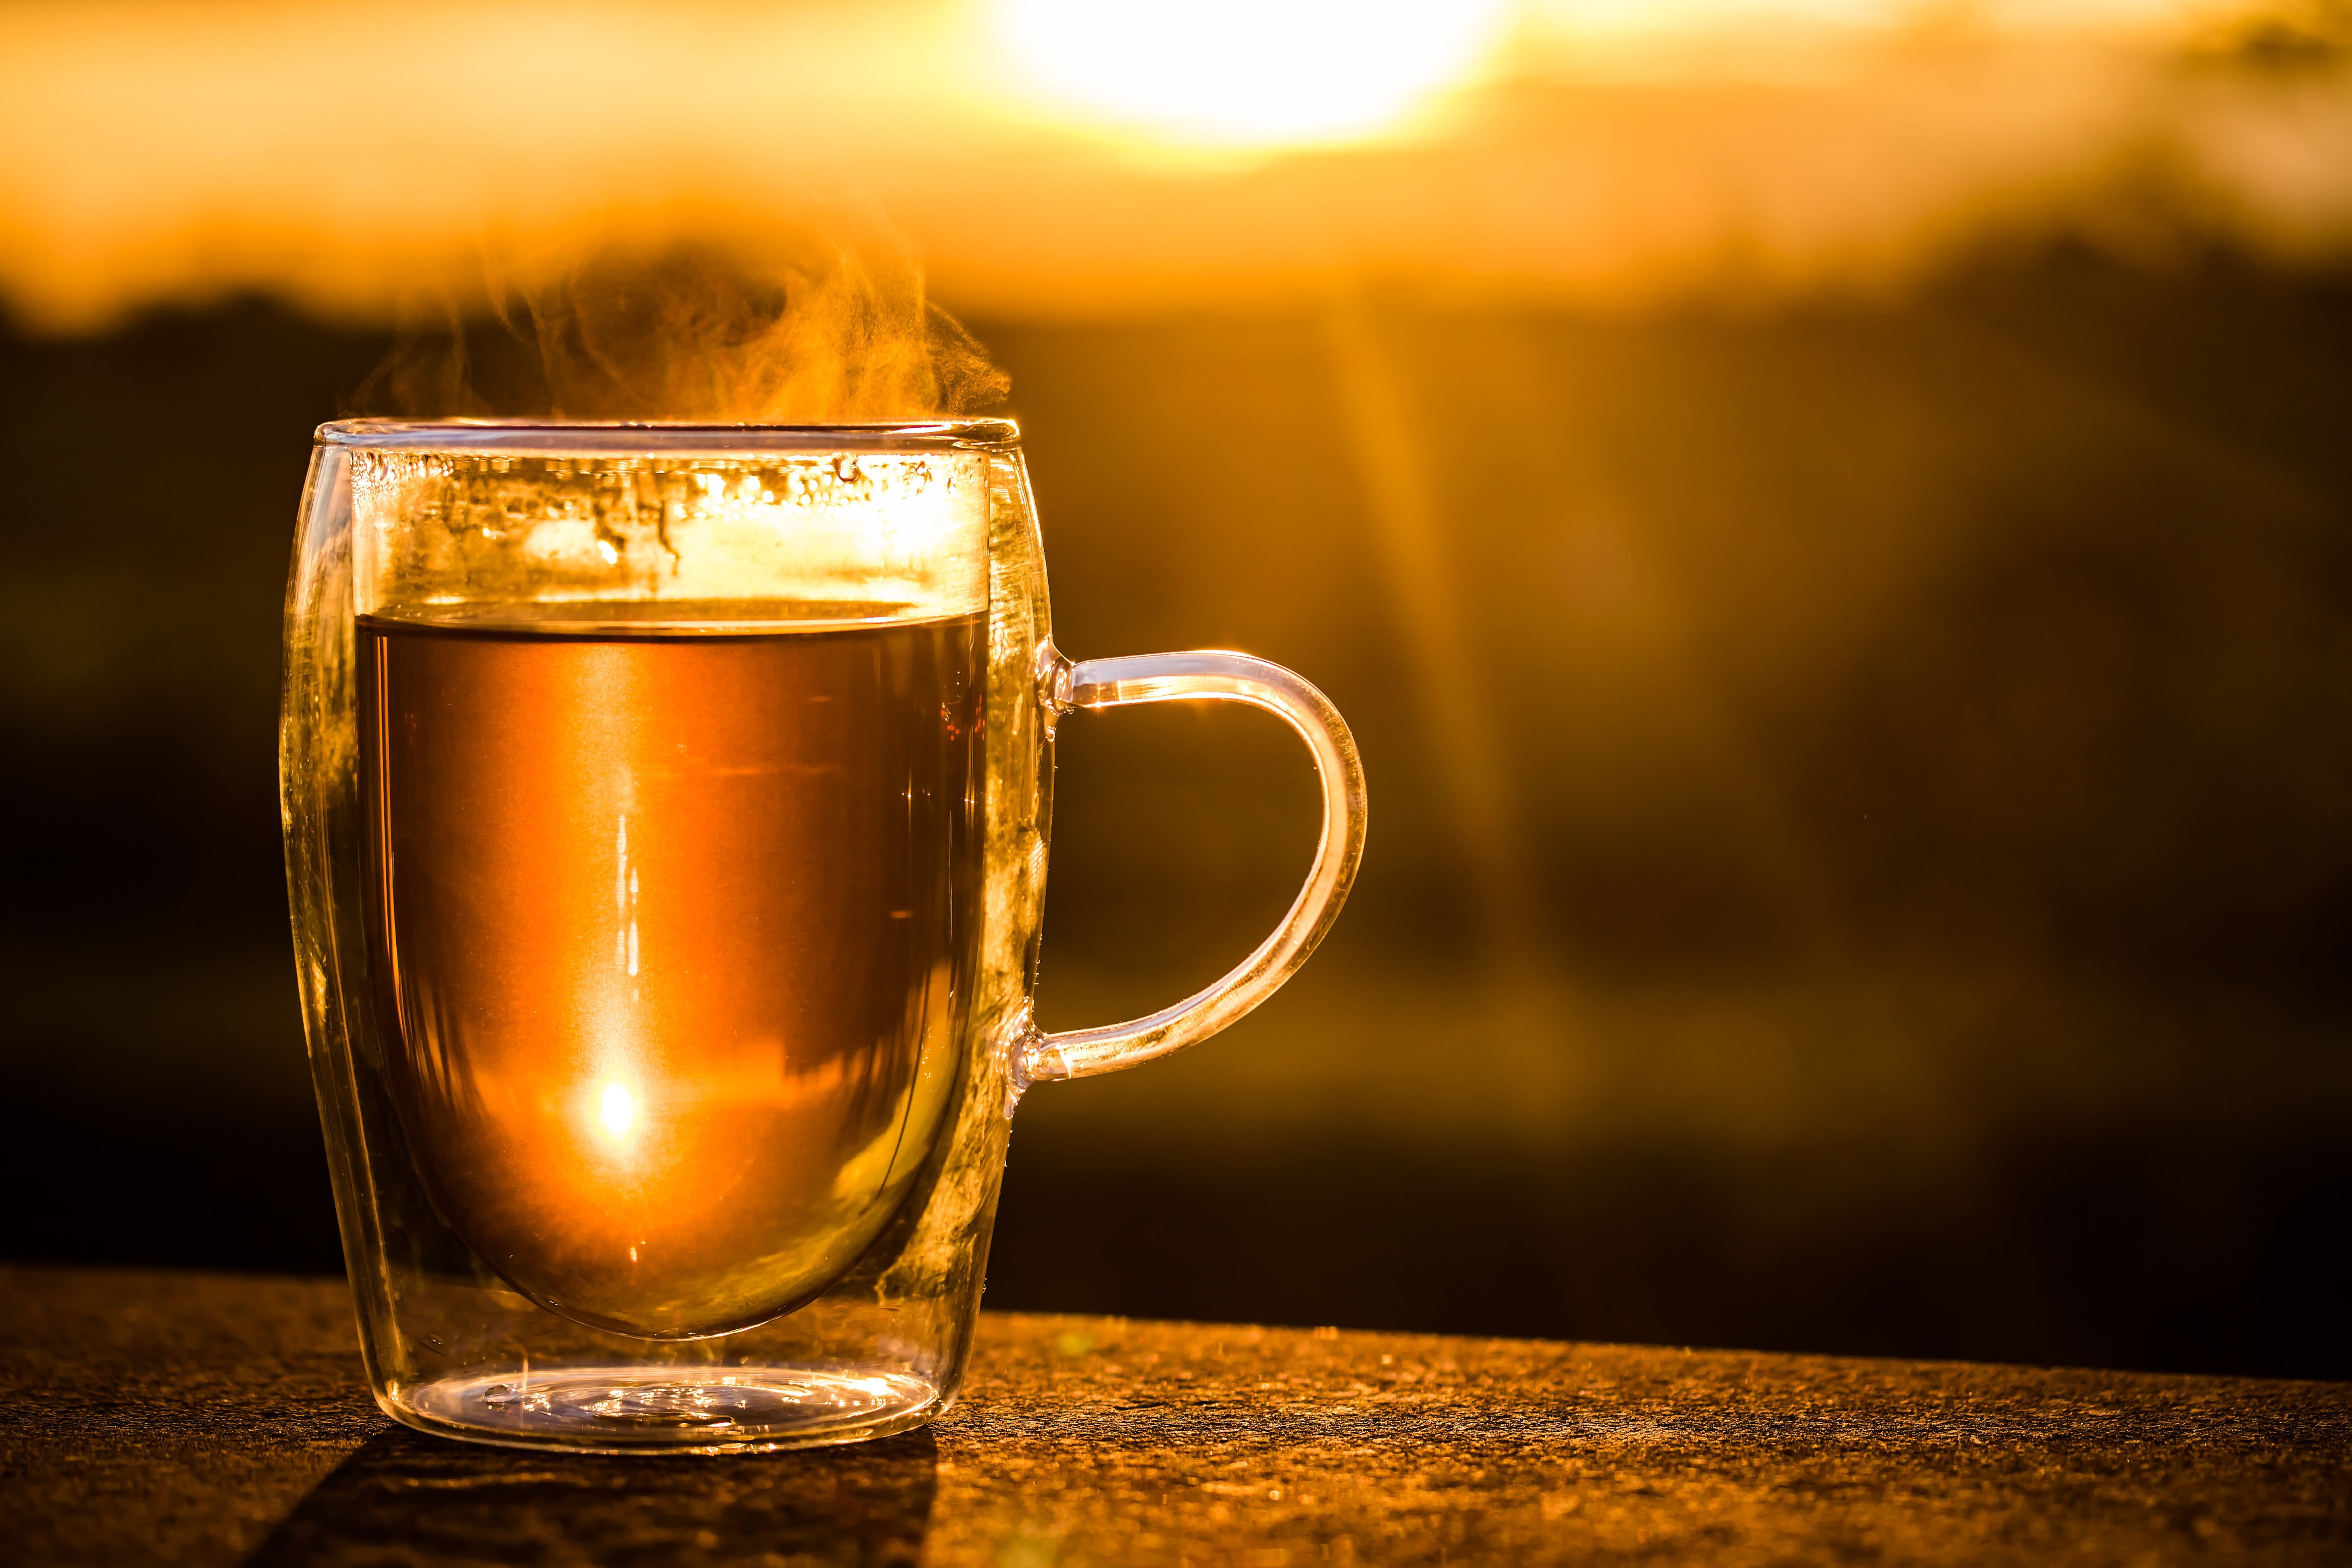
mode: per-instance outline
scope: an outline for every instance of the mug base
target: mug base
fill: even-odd
[[[599,1453],[742,1454],[856,1442],[918,1426],[940,1413],[945,1404],[935,1384],[902,1372],[784,1365],[705,1369],[633,1366],[572,1366],[500,1375],[467,1374],[399,1387],[380,1401],[396,1421],[436,1435],[502,1446]]]

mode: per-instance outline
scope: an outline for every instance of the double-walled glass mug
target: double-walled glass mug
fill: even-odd
[[[1030,1083],[1127,1068],[1204,1038],[1249,1011],[1300,964],[1334,920],[1362,852],[1364,780],[1349,732],[1324,696],[1291,672],[1239,654],[1203,651],[1070,663],[1051,644],[1042,549],[1014,426],[990,421],[824,427],[361,421],[320,428],[293,557],[281,737],[283,809],[299,985],[364,1361],[378,1404],[409,1426],[490,1442],[606,1451],[746,1451],[851,1441],[922,1424],[953,1399],[969,1356],[1012,1111]],[[1240,700],[1280,714],[1309,745],[1323,784],[1324,833],[1306,886],[1277,930],[1228,976],[1160,1014],[1118,1026],[1049,1036],[1032,1025],[1055,721],[1075,710],[1191,698]]]

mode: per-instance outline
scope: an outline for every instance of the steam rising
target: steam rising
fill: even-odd
[[[606,241],[584,244],[540,265],[492,267],[481,318],[469,325],[467,302],[445,290],[427,301],[409,300],[398,345],[357,396],[360,411],[426,416],[541,415],[569,418],[796,424],[903,420],[975,413],[1002,403],[1010,383],[962,326],[927,296],[922,270],[901,239],[877,226],[803,226],[764,246],[684,240],[647,247]]]

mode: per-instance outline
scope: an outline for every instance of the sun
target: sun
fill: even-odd
[[[1468,79],[1500,38],[1509,0],[1003,0],[992,12],[996,34],[1020,70],[1041,94],[1065,106],[1175,142],[1235,147],[1291,145],[1348,141],[1390,128],[1429,97]]]

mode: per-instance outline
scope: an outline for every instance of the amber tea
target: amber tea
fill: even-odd
[[[1363,850],[1361,761],[1329,700],[1290,670],[1229,650],[1069,660],[1053,643],[1041,541],[1014,427],[1001,421],[828,426],[364,420],[322,427],[306,495],[288,608],[280,772],[296,950],[310,1048],[370,1386],[382,1409],[413,1428],[489,1442],[593,1452],[750,1453],[903,1432],[948,1406],[969,1367],[1012,1116],[1039,1085],[1150,1061],[1219,1032],[1283,984],[1331,925]],[[1034,1018],[1056,727],[1084,714],[1164,701],[1242,703],[1279,717],[1308,749],[1323,788],[1323,828],[1305,885],[1282,921],[1221,980],[1127,1022],[1048,1033]]]
[[[631,608],[549,604],[439,618],[366,616],[358,622],[366,924],[390,1097],[434,1206],[478,1257],[531,1300],[585,1324],[649,1338],[728,1332],[793,1309],[837,1280],[883,1230],[939,1139],[972,986],[982,867],[978,827],[985,617],[910,618],[877,605],[642,606],[664,621],[583,621]]]

